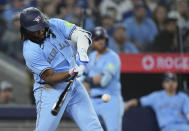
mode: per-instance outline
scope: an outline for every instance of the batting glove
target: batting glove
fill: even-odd
[[[76,67],[72,68],[69,72],[70,75],[72,76],[76,74],[77,74],[77,77],[80,77],[83,73],[85,69],[85,66],[83,65],[77,66],[76,64]]]

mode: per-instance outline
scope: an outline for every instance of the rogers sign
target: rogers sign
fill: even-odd
[[[175,57],[169,57],[171,56],[163,57],[162,56],[154,57],[149,55],[142,57],[142,65],[145,70],[152,70],[153,68],[162,69],[166,69],[171,70],[169,69],[185,70],[189,70],[189,57],[179,57],[181,56]]]
[[[151,53],[153,54],[120,54],[120,56],[122,64],[122,72],[167,72],[169,71],[174,72],[178,72],[189,73],[189,54],[182,55],[178,54],[157,54]]]
[[[155,61],[153,57],[151,56],[146,56],[144,57],[143,57],[142,61],[142,65],[145,70],[149,70],[153,69],[155,65]]]

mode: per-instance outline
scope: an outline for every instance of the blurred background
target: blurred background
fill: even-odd
[[[133,98],[137,98],[161,89],[162,74],[166,72],[173,72],[177,73],[179,82],[179,89],[188,93],[189,75],[189,6],[189,0],[0,0],[0,84],[0,130],[3,131],[19,130],[32,131],[35,125],[35,112],[34,101],[32,91],[32,74],[29,73],[26,68],[22,53],[22,43],[20,39],[19,28],[20,28],[19,17],[19,12],[23,9],[31,6],[39,8],[40,10],[50,18],[53,17],[57,17],[68,21],[77,25],[82,25],[86,30],[91,31],[97,26],[103,26],[108,32],[109,38],[109,47],[120,55],[122,65],[121,72],[122,94],[125,101]],[[78,130],[76,126],[68,118],[64,125],[60,125],[59,129],[66,129],[70,131]]]

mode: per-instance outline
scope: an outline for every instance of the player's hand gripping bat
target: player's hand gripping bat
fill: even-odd
[[[56,116],[59,112],[60,109],[64,102],[69,91],[71,87],[73,82],[77,75],[77,72],[70,80],[64,91],[63,91],[58,99],[54,105],[51,111],[52,115]]]

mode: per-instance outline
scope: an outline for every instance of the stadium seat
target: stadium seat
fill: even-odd
[[[128,111],[124,113],[123,120],[123,125],[122,123],[123,131],[160,131],[154,111],[149,107],[132,107],[132,108],[128,110]]]

